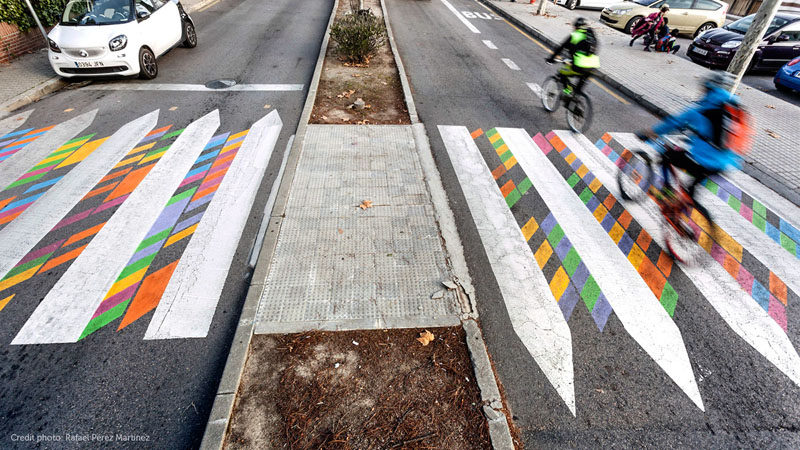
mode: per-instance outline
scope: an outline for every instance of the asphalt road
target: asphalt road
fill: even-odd
[[[263,210],[289,138],[295,132],[333,1],[291,1],[225,0],[193,15],[197,27],[199,43],[196,49],[176,48],[159,60],[160,74],[152,83],[204,84],[216,79],[231,79],[240,84],[301,84],[299,91],[193,92],[166,90],[89,90],[76,84],[25,109],[36,108],[25,124],[35,128],[58,124],[97,108],[97,117],[82,134],[96,133],[95,138],[110,136],[124,125],[158,108],[157,128],[172,125],[171,131],[182,129],[213,110],[219,110],[220,125],[216,133],[244,131],[272,111],[278,110],[283,126],[240,239],[207,335],[199,338],[143,340],[152,313],[117,332],[118,320],[77,342],[66,344],[9,345],[38,305],[70,265],[66,263],[21,284],[3,310],[0,337],[0,448],[31,447],[29,440],[42,436],[50,441],[37,444],[43,448],[98,446],[166,448],[191,448],[199,446],[251,275],[246,262],[261,220]],[[66,435],[112,437],[110,442],[66,442]],[[165,248],[157,258],[178,258],[187,246],[182,243]],[[61,235],[79,232],[84,225],[75,224],[62,227]],[[128,87],[144,82],[133,79],[114,80]],[[117,438],[117,434],[137,436],[147,443]],[[51,232],[42,242],[55,238]]]
[[[498,127],[524,128],[529,134],[567,128],[562,110],[552,115],[544,112],[537,97],[526,83],[540,83],[556,69],[543,63],[548,54],[541,46],[472,0],[387,0],[392,26],[409,77],[420,118],[425,124],[462,241],[470,273],[477,292],[477,304],[486,341],[516,423],[528,448],[601,447],[680,447],[703,448],[738,447],[796,447],[800,442],[796,429],[800,416],[798,387],[732,331],[709,304],[683,270],[674,269],[668,279],[680,296],[673,317],[682,337],[706,410],[701,410],[644,350],[618,316],[612,313],[601,333],[586,307],[579,301],[568,321],[572,339],[577,416],[573,416],[513,328],[497,274],[505,270],[517,275],[512,266],[491,263],[480,234],[493,227],[474,219],[470,188],[461,183],[451,156],[442,125],[463,126],[470,132]],[[593,144],[604,132],[632,132],[657,122],[653,116],[631,102],[592,83],[588,91],[594,101],[595,121],[586,135]],[[530,218],[542,218],[559,203],[553,193],[532,188],[511,209],[520,227]],[[490,171],[501,162],[486,134],[476,133],[475,141]],[[792,324],[797,314],[789,310],[789,338],[796,346],[799,338]],[[511,59],[521,70],[513,70],[502,59]],[[459,15],[480,33],[471,32]],[[498,186],[506,179],[496,177]],[[611,273],[618,267],[606,267]]]

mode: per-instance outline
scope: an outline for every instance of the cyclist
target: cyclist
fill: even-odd
[[[567,88],[565,93],[570,94],[572,93],[570,88],[569,77],[578,77],[578,81],[575,87],[575,93],[578,94],[582,93],[582,89],[594,69],[598,68],[600,64],[599,56],[597,54],[597,40],[593,31],[589,26],[588,21],[582,17],[578,17],[574,22],[574,30],[570,35],[553,54],[545,60],[548,64],[552,64],[561,53],[565,50],[569,52],[572,62],[564,65],[559,72],[559,76]]]
[[[687,130],[692,131],[687,151],[665,150],[661,145],[658,150],[665,153],[662,156],[662,173],[665,191],[669,194],[669,165],[683,169],[693,178],[688,188],[688,192],[696,208],[710,220],[708,213],[695,199],[695,187],[707,177],[732,167],[739,168],[742,160],[729,146],[730,138],[726,136],[727,131],[726,114],[730,107],[741,111],[738,97],[728,91],[733,87],[734,79],[730,73],[722,71],[714,71],[704,81],[705,95],[695,106],[678,115],[669,117],[652,129],[637,133],[640,140],[652,140],[677,130]]]

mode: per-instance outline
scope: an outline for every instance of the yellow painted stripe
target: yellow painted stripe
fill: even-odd
[[[126,156],[128,156],[133,155],[145,150],[149,150],[155,146],[156,142],[152,142],[135,148],[130,151]]]
[[[114,169],[116,169],[124,166],[130,164],[135,163],[141,159],[146,155],[144,154],[140,154],[142,155],[136,155],[129,158],[123,160],[116,165],[115,164]]]
[[[559,301],[569,283],[569,278],[566,273],[563,267],[560,266],[557,270],[553,278],[549,284],[549,286],[556,300]]]
[[[227,141],[229,142],[238,138],[246,135],[249,131],[249,129],[230,136]]]
[[[118,281],[114,283],[109,291],[105,297],[106,299],[114,295],[127,288],[135,283],[140,281],[144,276],[146,272],[149,267],[149,265],[136,272],[131,274],[123,279]]]
[[[512,156],[512,157],[505,161],[504,165],[507,170],[510,170],[513,166],[517,164],[517,162],[516,158]]]
[[[14,286],[32,277],[38,270],[42,265],[40,265],[31,268],[24,272],[18,274],[12,277],[2,281],[0,281],[0,292],[4,290]]]
[[[238,142],[229,146],[223,147],[217,157],[218,158],[222,155],[230,151],[235,150],[241,147],[242,142]]]
[[[488,137],[489,141],[493,144],[499,140],[501,139],[501,137],[499,133],[497,133],[493,135]]]
[[[90,154],[95,150],[104,142],[109,138],[103,138],[93,141],[91,141],[81,146],[78,150],[74,151],[71,155],[60,164],[56,168],[56,169],[68,166],[79,162],[86,158]]]
[[[173,244],[190,235],[194,232],[198,225],[199,224],[195,224],[169,237],[163,247],[167,247]]]
[[[12,294],[11,296],[7,297],[2,300],[0,300],[0,310],[1,312],[4,308],[16,294]]]
[[[509,150],[508,146],[505,143],[496,149],[496,153],[499,155],[501,155],[505,153],[505,152]]]
[[[527,223],[523,226],[521,230],[527,242],[531,238],[534,233],[539,229],[539,225],[532,216]]]
[[[165,150],[155,154],[146,157],[141,160],[137,165],[141,165],[154,160],[158,159],[166,153],[166,148]]]

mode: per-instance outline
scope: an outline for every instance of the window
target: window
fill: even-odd
[[[788,40],[787,38],[786,41],[795,42],[800,41],[800,31],[795,31],[785,30],[779,35],[784,36],[788,36]]]
[[[135,4],[137,15],[142,12],[146,12],[152,14],[157,8],[153,0],[135,0]]]
[[[720,4],[712,0],[697,0],[694,7],[695,9],[706,10],[718,10],[721,6]]]
[[[131,20],[130,9],[130,0],[71,0],[66,6],[60,23],[63,25],[72,25],[76,26],[91,25],[104,25],[124,23]]]
[[[665,3],[670,7],[671,10],[678,9],[691,9],[694,2],[693,0],[670,0]]]

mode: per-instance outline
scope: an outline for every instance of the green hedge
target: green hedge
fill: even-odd
[[[5,22],[17,25],[22,31],[26,31],[31,28],[36,26],[34,19],[30,14],[24,0],[0,0],[0,22]],[[61,14],[68,0],[30,0],[35,9],[40,20],[44,26],[51,26],[56,24],[59,20]]]

